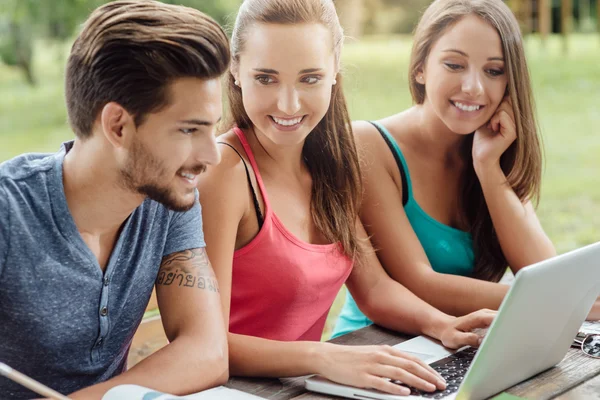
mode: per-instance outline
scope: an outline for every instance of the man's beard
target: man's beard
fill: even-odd
[[[182,203],[177,197],[172,189],[167,186],[160,185],[157,181],[162,179],[167,180],[172,179],[168,174],[162,162],[151,154],[137,138],[133,143],[129,157],[124,168],[121,169],[121,184],[126,188],[149,198],[163,205],[169,209],[178,212],[188,211],[193,207],[196,200],[186,203]],[[196,175],[205,171],[206,165],[199,165],[187,171]]]

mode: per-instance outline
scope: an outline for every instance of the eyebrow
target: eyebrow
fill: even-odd
[[[258,68],[254,68],[254,71],[261,72],[269,74],[277,75],[280,73],[276,70],[272,69]],[[303,74],[310,73],[319,72],[323,70],[322,68],[307,68],[309,69],[304,69],[299,72],[299,74]]]
[[[445,49],[447,50],[443,50],[443,52],[454,52],[459,54],[463,56],[468,58],[469,56],[464,52],[460,50],[456,49]],[[488,61],[505,61],[503,57],[490,57],[489,56]]]
[[[221,121],[222,117],[220,117],[216,122],[212,122],[205,120],[194,119],[184,120],[180,120],[179,122],[181,123],[193,125],[208,126],[216,125],[217,124]]]

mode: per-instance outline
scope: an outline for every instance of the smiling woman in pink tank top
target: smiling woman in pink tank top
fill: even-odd
[[[446,387],[441,377],[427,365],[414,357],[385,346],[343,346],[319,342],[327,315],[337,293],[345,283],[362,311],[374,322],[391,329],[413,334],[425,334],[441,340],[446,346],[478,345],[478,336],[470,331],[490,324],[495,313],[484,310],[458,318],[442,313],[418,298],[386,274],[377,259],[358,216],[362,190],[358,158],[341,84],[340,62],[343,34],[332,0],[245,0],[238,14],[232,36],[232,67],[228,82],[228,102],[232,119],[228,124],[230,130],[221,136],[222,162],[201,175],[199,187],[207,251],[219,282],[225,317],[229,324],[229,358],[231,375],[284,377],[317,373],[337,382],[378,389],[395,394],[408,394],[407,388],[391,383],[389,379],[400,380],[419,389],[431,391]]]

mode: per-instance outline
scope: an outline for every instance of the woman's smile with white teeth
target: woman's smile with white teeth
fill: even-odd
[[[272,116],[271,117],[277,124],[285,126],[292,126],[298,124],[302,121],[303,117],[304,116],[291,119],[283,119]]]
[[[482,106],[478,105],[469,105],[465,104],[455,101],[451,101],[452,104],[456,107],[463,111],[468,112],[478,111]]]

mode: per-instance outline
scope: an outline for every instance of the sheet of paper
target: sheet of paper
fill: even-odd
[[[600,334],[600,321],[585,321],[582,325],[580,329],[580,331],[585,333],[588,334]]]
[[[111,389],[103,396],[102,400],[178,400],[182,399],[191,400],[209,400],[213,399],[232,400],[257,400],[263,398],[233,389],[222,386],[185,396],[177,396],[159,392],[145,387],[134,385],[120,385]]]

